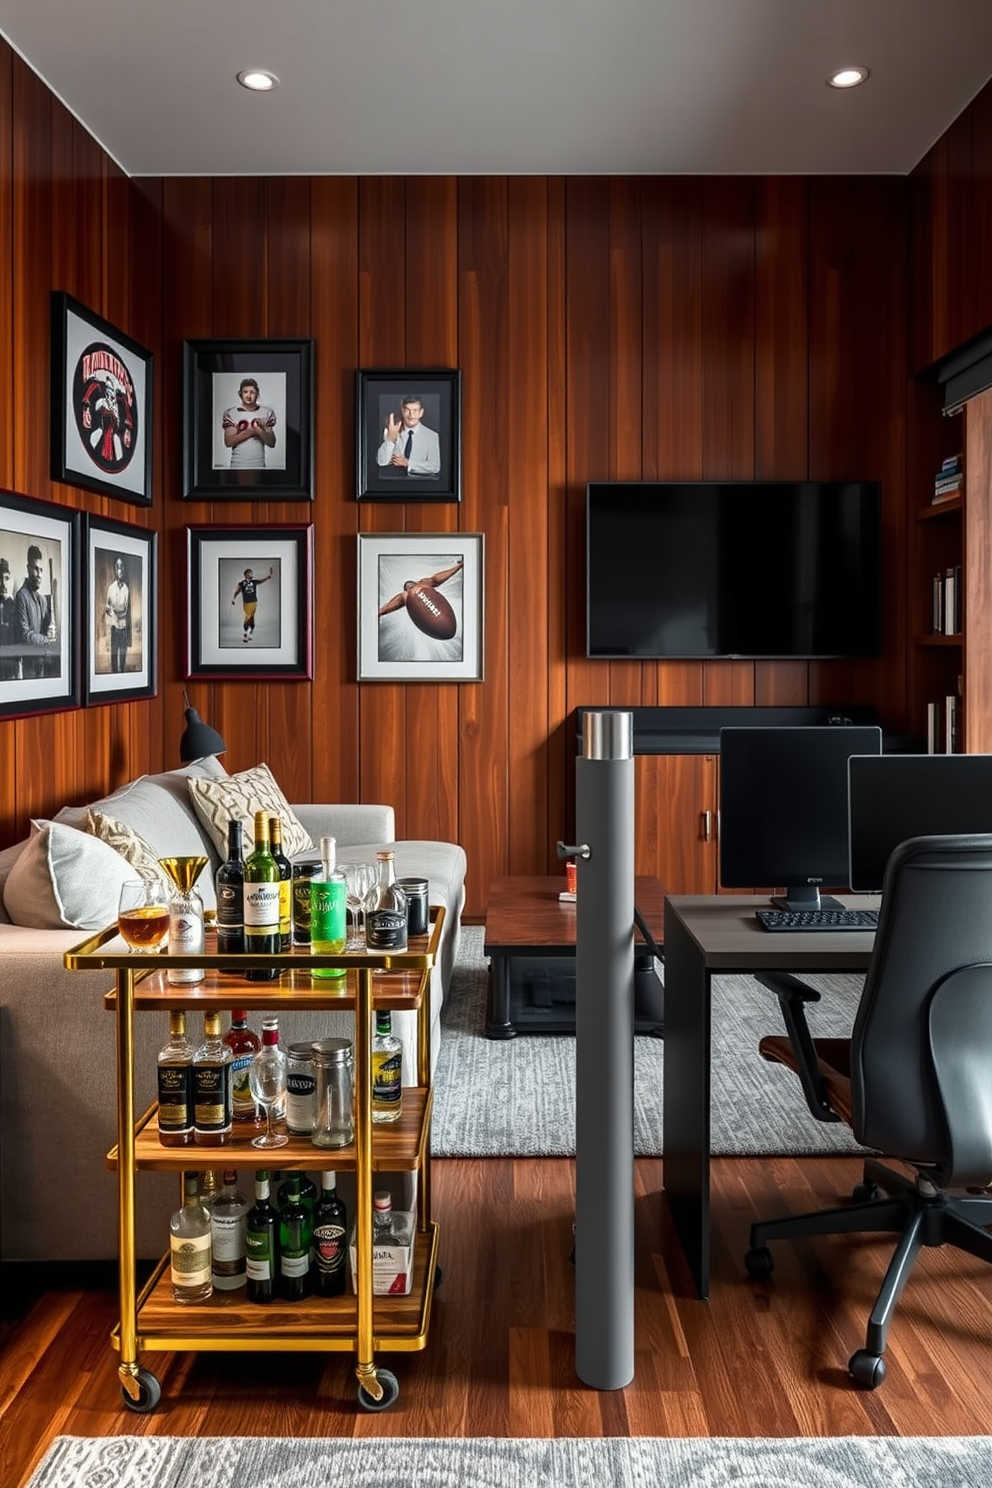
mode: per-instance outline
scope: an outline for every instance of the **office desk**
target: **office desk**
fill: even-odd
[[[754,909],[768,906],[768,897],[715,896],[670,896],[665,901],[665,1020],[663,1114],[663,1180],[665,1196],[701,1298],[709,1296],[710,1219],[711,975],[777,970],[797,973],[865,971],[870,959],[875,932],[769,933],[754,919]],[[879,896],[842,896],[844,906],[876,909]],[[769,992],[769,1031],[777,1031],[781,1022],[776,998]],[[797,1080],[796,1099],[803,1099]]]

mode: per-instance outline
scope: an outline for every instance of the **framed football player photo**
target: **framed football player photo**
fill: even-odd
[[[185,499],[234,500],[257,499],[313,500],[313,341],[309,339],[224,340],[184,341],[183,431]]]
[[[59,505],[0,490],[0,717],[13,717],[68,709],[79,705],[78,624],[79,596],[75,577],[78,572],[81,514]]]
[[[356,495],[358,500],[456,502],[461,500],[460,372],[456,369],[358,370],[357,375],[357,460]]]
[[[152,505],[152,459],[153,363],[151,353],[64,291],[52,292],[51,478],[143,506]]]
[[[358,536],[358,679],[398,681],[481,681],[483,677],[483,534],[452,532],[428,534],[362,534]]]
[[[89,513],[85,518],[83,544],[83,693],[87,705],[154,698],[157,691],[157,532]]]
[[[312,677],[312,650],[313,526],[276,524],[262,527],[208,525],[187,527],[187,583],[188,601],[186,677],[190,679],[280,679]]]

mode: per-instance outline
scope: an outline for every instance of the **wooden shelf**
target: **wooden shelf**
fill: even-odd
[[[954,513],[958,513],[962,511],[964,503],[963,497],[957,496],[946,501],[929,505],[921,509],[918,514],[918,520],[925,521]]]

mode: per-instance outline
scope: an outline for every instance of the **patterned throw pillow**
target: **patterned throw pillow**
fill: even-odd
[[[227,857],[228,822],[232,819],[241,819],[246,847],[254,841],[254,813],[263,810],[279,817],[282,825],[282,846],[287,857],[314,850],[313,841],[292,810],[267,765],[263,763],[249,770],[219,780],[189,777],[187,784],[191,800],[198,815],[222,859]]]
[[[114,849],[133,867],[138,877],[146,881],[170,887],[170,879],[160,867],[158,854],[146,840],[132,828],[105,813],[89,808],[84,819],[84,830]]]

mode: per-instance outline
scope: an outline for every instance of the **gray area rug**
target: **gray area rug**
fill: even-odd
[[[484,927],[466,925],[441,1020],[442,1031],[435,1083],[432,1149],[435,1156],[567,1156],[574,1155],[575,1109],[575,1040],[571,1035],[525,1034],[505,1042],[486,1039],[484,1032],[488,961],[483,955]],[[711,1148],[714,1155],[815,1155],[861,1152],[845,1124],[817,1122],[808,1111],[796,1075],[761,1059],[756,1048],[762,1034],[785,1032],[777,999],[748,976],[714,977]],[[635,1087],[635,1154],[648,1157],[662,1155],[663,1040],[639,1034],[634,1041]],[[823,994],[821,1002],[808,1007],[809,1023],[814,1036],[847,1036],[851,1031],[862,981],[856,975],[807,977]]]
[[[128,1436],[97,1439],[58,1437],[30,1481],[29,1488],[243,1488],[335,1488],[571,1488],[587,1484],[637,1488],[856,1488],[987,1488],[992,1479],[992,1438],[905,1438],[875,1437],[751,1439],[585,1438],[532,1439],[282,1438],[181,1438]]]

